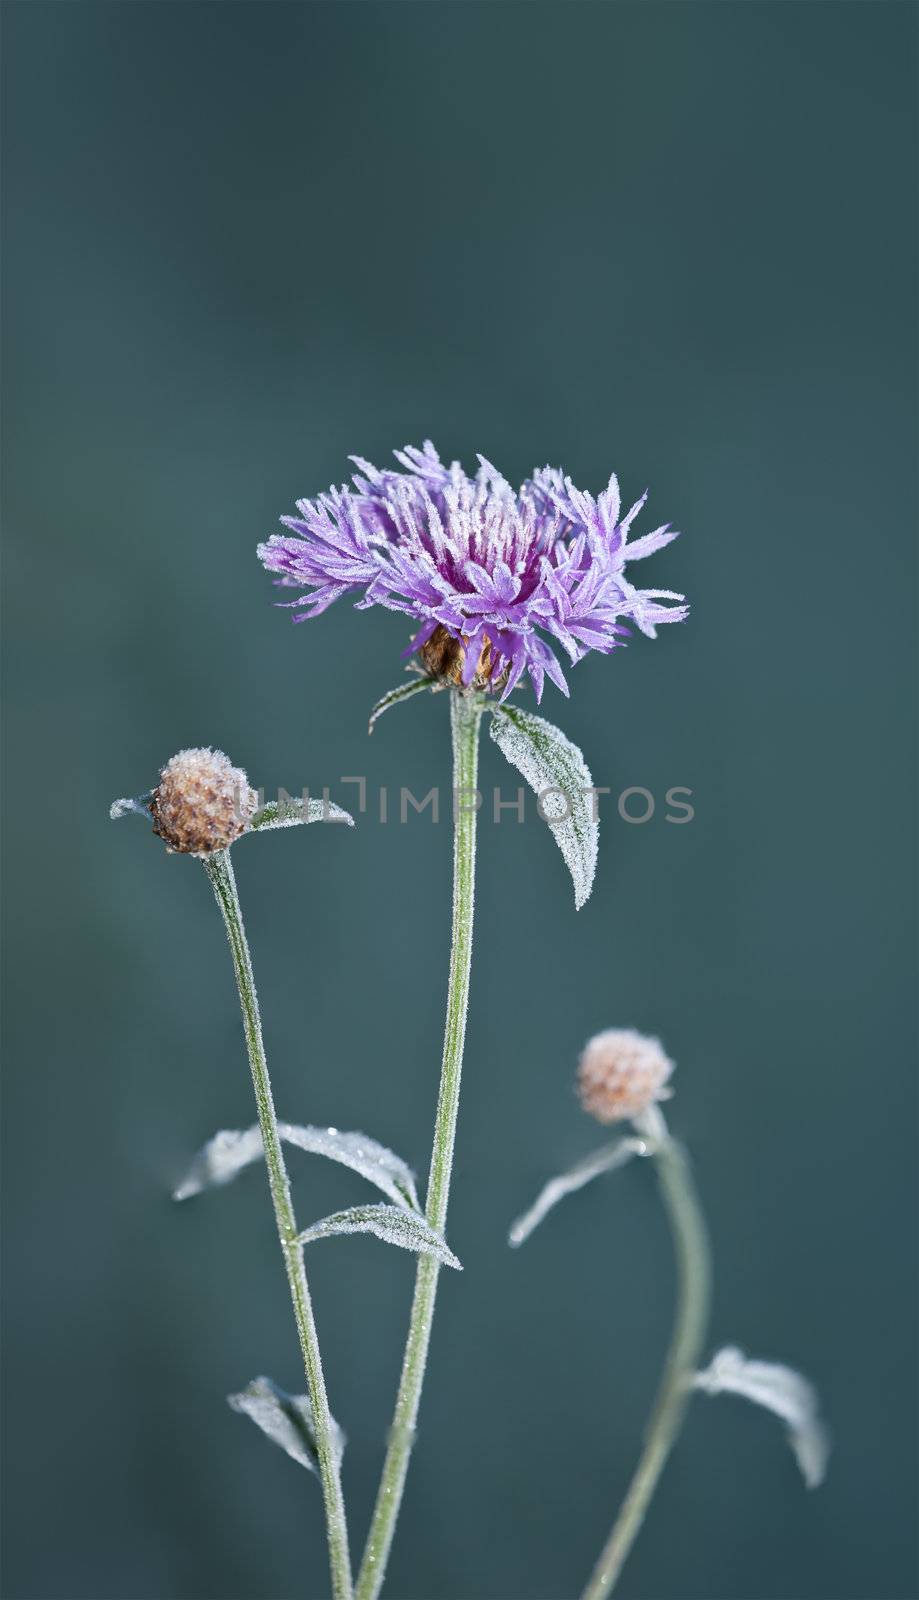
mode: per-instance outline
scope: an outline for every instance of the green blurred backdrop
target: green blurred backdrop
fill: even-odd
[[[6,907],[6,1600],[319,1600],[326,1585],[318,1491],[223,1403],[260,1370],[296,1389],[299,1365],[261,1176],[178,1209],[168,1185],[211,1131],[251,1121],[250,1089],[225,943],[203,874],[133,823],[109,825],[109,800],[147,788],[167,755],[187,743],[218,743],[268,788],[326,784],[347,805],[343,774],[422,793],[449,772],[445,701],[414,702],[365,739],[367,706],[399,678],[400,620],[340,605],[316,623],[292,629],[253,553],[294,499],[344,477],[349,450],[382,461],[391,447],[431,435],[447,455],[485,452],[514,477],[549,459],[595,489],[615,466],[627,498],[652,485],[651,522],[674,519],[686,536],[644,570],[693,598],[690,624],[576,669],[570,706],[550,689],[544,706],[585,749],[599,784],[693,788],[693,824],[626,826],[607,803],[597,891],[577,916],[562,862],[540,823],[482,827],[477,951],[450,1237],[467,1270],[443,1283],[418,1446],[391,1571],[392,1600],[568,1600],[586,1576],[632,1467],[668,1331],[673,1271],[650,1172],[636,1167],[570,1201],[519,1255],[506,1250],[505,1227],[545,1176],[598,1142],[571,1094],[575,1055],[586,1034],[614,1022],[660,1032],[679,1064],[671,1121],[692,1148],[717,1255],[713,1339],[798,1364],[818,1382],[837,1443],[827,1485],[806,1495],[775,1422],[732,1401],[697,1402],[621,1588],[632,1600],[908,1600],[915,1596],[916,1318],[914,1177],[912,585],[916,498],[915,8],[908,4],[78,4],[5,7]],[[384,828],[370,813],[353,833],[317,829],[245,842],[236,853],[282,1115],[371,1131],[425,1169],[437,1077],[448,943],[449,830],[423,819]],[[346,1476],[355,1540],[365,1529],[398,1369],[413,1263],[370,1239],[320,1245],[310,1257],[334,1407],[349,1435]],[[302,1159],[295,1180],[304,1222],[361,1195],[360,1180]],[[487,747],[484,783],[514,781]]]

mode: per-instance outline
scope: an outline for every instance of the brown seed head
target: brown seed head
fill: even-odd
[[[168,850],[204,856],[227,847],[244,832],[257,804],[257,798],[243,769],[233,767],[226,755],[208,748],[181,750],[163,768],[159,784],[152,797],[150,807],[155,833],[165,840]]]
[[[431,676],[458,685],[462,684],[462,675],[467,646],[466,641],[455,638],[443,625],[439,625],[420,651],[420,656],[426,670]],[[480,691],[490,688],[499,690],[507,680],[507,669],[493,681],[492,676],[495,665],[491,640],[486,636],[482,646],[475,672],[470,687]]]
[[[603,1124],[636,1117],[657,1100],[669,1097],[670,1091],[665,1087],[674,1067],[658,1039],[644,1036],[632,1029],[609,1029],[591,1038],[581,1054],[577,1075],[577,1087],[583,1109]]]

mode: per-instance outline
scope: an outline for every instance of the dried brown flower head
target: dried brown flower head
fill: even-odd
[[[206,856],[227,847],[244,832],[257,805],[257,796],[250,787],[246,773],[232,765],[224,753],[207,748],[180,750],[164,767],[150,803],[154,832],[165,841],[170,851]]]
[[[602,1123],[607,1124],[641,1115],[653,1102],[670,1097],[666,1085],[674,1067],[658,1039],[645,1036],[632,1029],[608,1029],[591,1038],[581,1054],[577,1075],[577,1087],[583,1109]]]

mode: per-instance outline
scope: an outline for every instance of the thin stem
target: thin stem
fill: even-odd
[[[616,1521],[583,1596],[583,1600],[604,1600],[613,1590],[638,1533],[672,1447],[681,1428],[690,1395],[690,1380],[698,1364],[707,1326],[710,1288],[710,1263],[707,1230],[687,1159],[681,1147],[669,1136],[663,1116],[655,1105],[635,1122],[638,1130],[650,1138],[662,1195],[674,1243],[678,1273],[677,1305],[673,1331],[662,1379],[646,1433],[643,1452]]]
[[[281,1143],[265,1053],[253,970],[229,851],[220,851],[203,861],[223,916],[231,949],[275,1217],[289,1285],[311,1404],[324,1503],[332,1586],[334,1600],[349,1600],[353,1592],[345,1513],[340,1474],[314,1316]]]
[[[458,1109],[468,999],[473,930],[476,828],[478,733],[483,708],[474,695],[451,691],[454,810],[454,877],[451,955],[441,1078],[425,1214],[432,1226],[442,1233],[445,1229]],[[356,1600],[376,1600],[382,1586],[399,1511],[413,1443],[431,1333],[440,1263],[428,1255],[418,1260],[415,1291],[389,1445],[356,1590]]]

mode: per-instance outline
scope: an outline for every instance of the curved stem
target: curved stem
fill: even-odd
[[[476,696],[451,690],[451,725],[453,749],[454,863],[452,938],[443,1058],[425,1216],[441,1234],[445,1229],[456,1128],[468,999],[473,930],[476,827],[478,736],[482,707]],[[382,1586],[409,1465],[427,1359],[440,1265],[432,1256],[419,1257],[413,1305],[388,1450],[355,1594],[357,1600],[376,1600]]]
[[[680,1146],[669,1136],[660,1108],[652,1106],[635,1124],[651,1140],[661,1191],[672,1234],[678,1269],[678,1295],[674,1326],[664,1372],[646,1434],[642,1455],[613,1528],[583,1596],[583,1600],[603,1600],[611,1594],[639,1531],[658,1482],[683,1421],[690,1394],[690,1380],[697,1367],[707,1327],[710,1285],[710,1260],[706,1226],[686,1156]]]
[[[253,971],[229,851],[221,851],[203,860],[224,920],[231,949],[275,1217],[289,1285],[311,1405],[324,1503],[333,1595],[335,1600],[349,1600],[353,1592],[344,1503],[315,1321],[308,1286],[276,1116],[263,1041]]]

